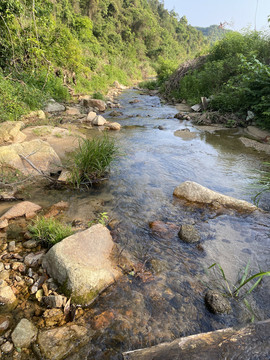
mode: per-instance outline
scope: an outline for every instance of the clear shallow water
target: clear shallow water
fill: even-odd
[[[198,130],[190,123],[172,118],[178,111],[173,107],[162,105],[157,97],[143,96],[134,90],[124,92],[120,99],[123,115],[116,119],[105,115],[110,121],[119,121],[124,128],[119,132],[110,133],[116,140],[124,155],[112,168],[109,180],[99,188],[84,192],[47,190],[46,195],[39,189],[31,191],[28,198],[44,206],[66,199],[71,205],[67,217],[88,219],[93,209],[100,208],[100,212],[107,211],[111,217],[120,223],[112,232],[115,241],[134,256],[138,264],[144,264],[145,271],[153,273],[152,281],[127,276],[103,293],[86,315],[88,324],[94,331],[92,341],[69,359],[120,359],[122,351],[148,346],[179,337],[249,322],[252,316],[240,302],[232,302],[233,311],[232,315],[213,315],[205,309],[204,296],[208,286],[215,287],[215,277],[204,273],[204,269],[216,261],[221,264],[230,282],[235,284],[239,273],[250,259],[252,273],[270,269],[270,214],[257,213],[246,215],[228,213],[217,216],[204,208],[186,207],[172,195],[175,187],[184,181],[191,180],[228,195],[250,201],[257,191],[254,187],[253,170],[260,168],[261,161],[267,160],[266,156],[244,147],[238,139],[241,134],[239,130],[218,131],[213,134]],[[156,220],[170,222],[178,226],[184,223],[195,224],[201,235],[201,247],[182,243],[177,236],[177,232],[171,237],[159,236],[150,229],[149,222]],[[268,277],[248,299],[258,319],[270,318],[269,294],[270,283]],[[186,128],[198,134],[194,140],[184,140],[174,135],[174,131]],[[104,326],[97,326],[97,321],[102,316],[106,321]],[[269,208],[269,198],[265,197],[263,205]],[[135,98],[140,99],[139,103],[129,104]],[[157,126],[162,126],[165,130],[159,130]]]

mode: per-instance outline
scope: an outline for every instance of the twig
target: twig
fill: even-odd
[[[21,154],[18,155],[24,160],[35,170],[42,176],[48,179],[49,181],[54,182],[56,181],[49,176],[45,174],[44,173],[43,171],[39,169],[25,156]]]

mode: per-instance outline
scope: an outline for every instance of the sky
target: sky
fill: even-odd
[[[192,26],[196,26],[207,27],[214,24],[218,24],[226,22],[230,24],[225,26],[228,29],[239,31],[245,28],[255,29],[255,18],[256,20],[256,30],[269,30],[269,26],[267,20],[269,14],[270,16],[270,0],[164,0],[164,7],[169,10],[174,10],[181,18],[184,14]],[[256,13],[256,6],[257,8],[257,16]]]

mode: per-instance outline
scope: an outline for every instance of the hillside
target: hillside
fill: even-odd
[[[71,93],[85,93],[104,92],[116,80],[127,85],[132,78],[140,78],[166,63],[166,68],[175,68],[178,63],[194,55],[206,45],[206,41],[201,32],[189,25],[185,17],[179,19],[176,13],[167,11],[159,0],[35,0],[30,1],[18,0],[2,0],[0,6],[0,94],[2,98],[0,109],[0,120],[15,119],[31,109],[39,108],[49,96],[67,101]]]
[[[224,27],[217,25],[212,25],[208,27],[194,27],[199,31],[201,31],[206,38],[211,42],[209,43],[213,43],[224,38],[228,32],[230,32],[232,31],[224,28]]]

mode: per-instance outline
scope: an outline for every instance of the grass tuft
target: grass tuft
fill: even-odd
[[[50,247],[59,242],[65,238],[73,234],[74,232],[70,226],[64,225],[57,220],[53,218],[38,217],[31,225],[29,225],[28,229],[33,236],[34,239],[42,241],[44,245]]]
[[[101,138],[96,138],[92,140],[86,139],[82,139],[80,142],[79,148],[72,154],[67,167],[70,172],[70,176],[69,181],[75,188],[79,188],[82,186],[91,186],[92,182],[97,182],[103,179],[109,169],[111,164],[116,158],[119,154],[119,151],[116,145],[114,140],[110,138],[106,135]]]

